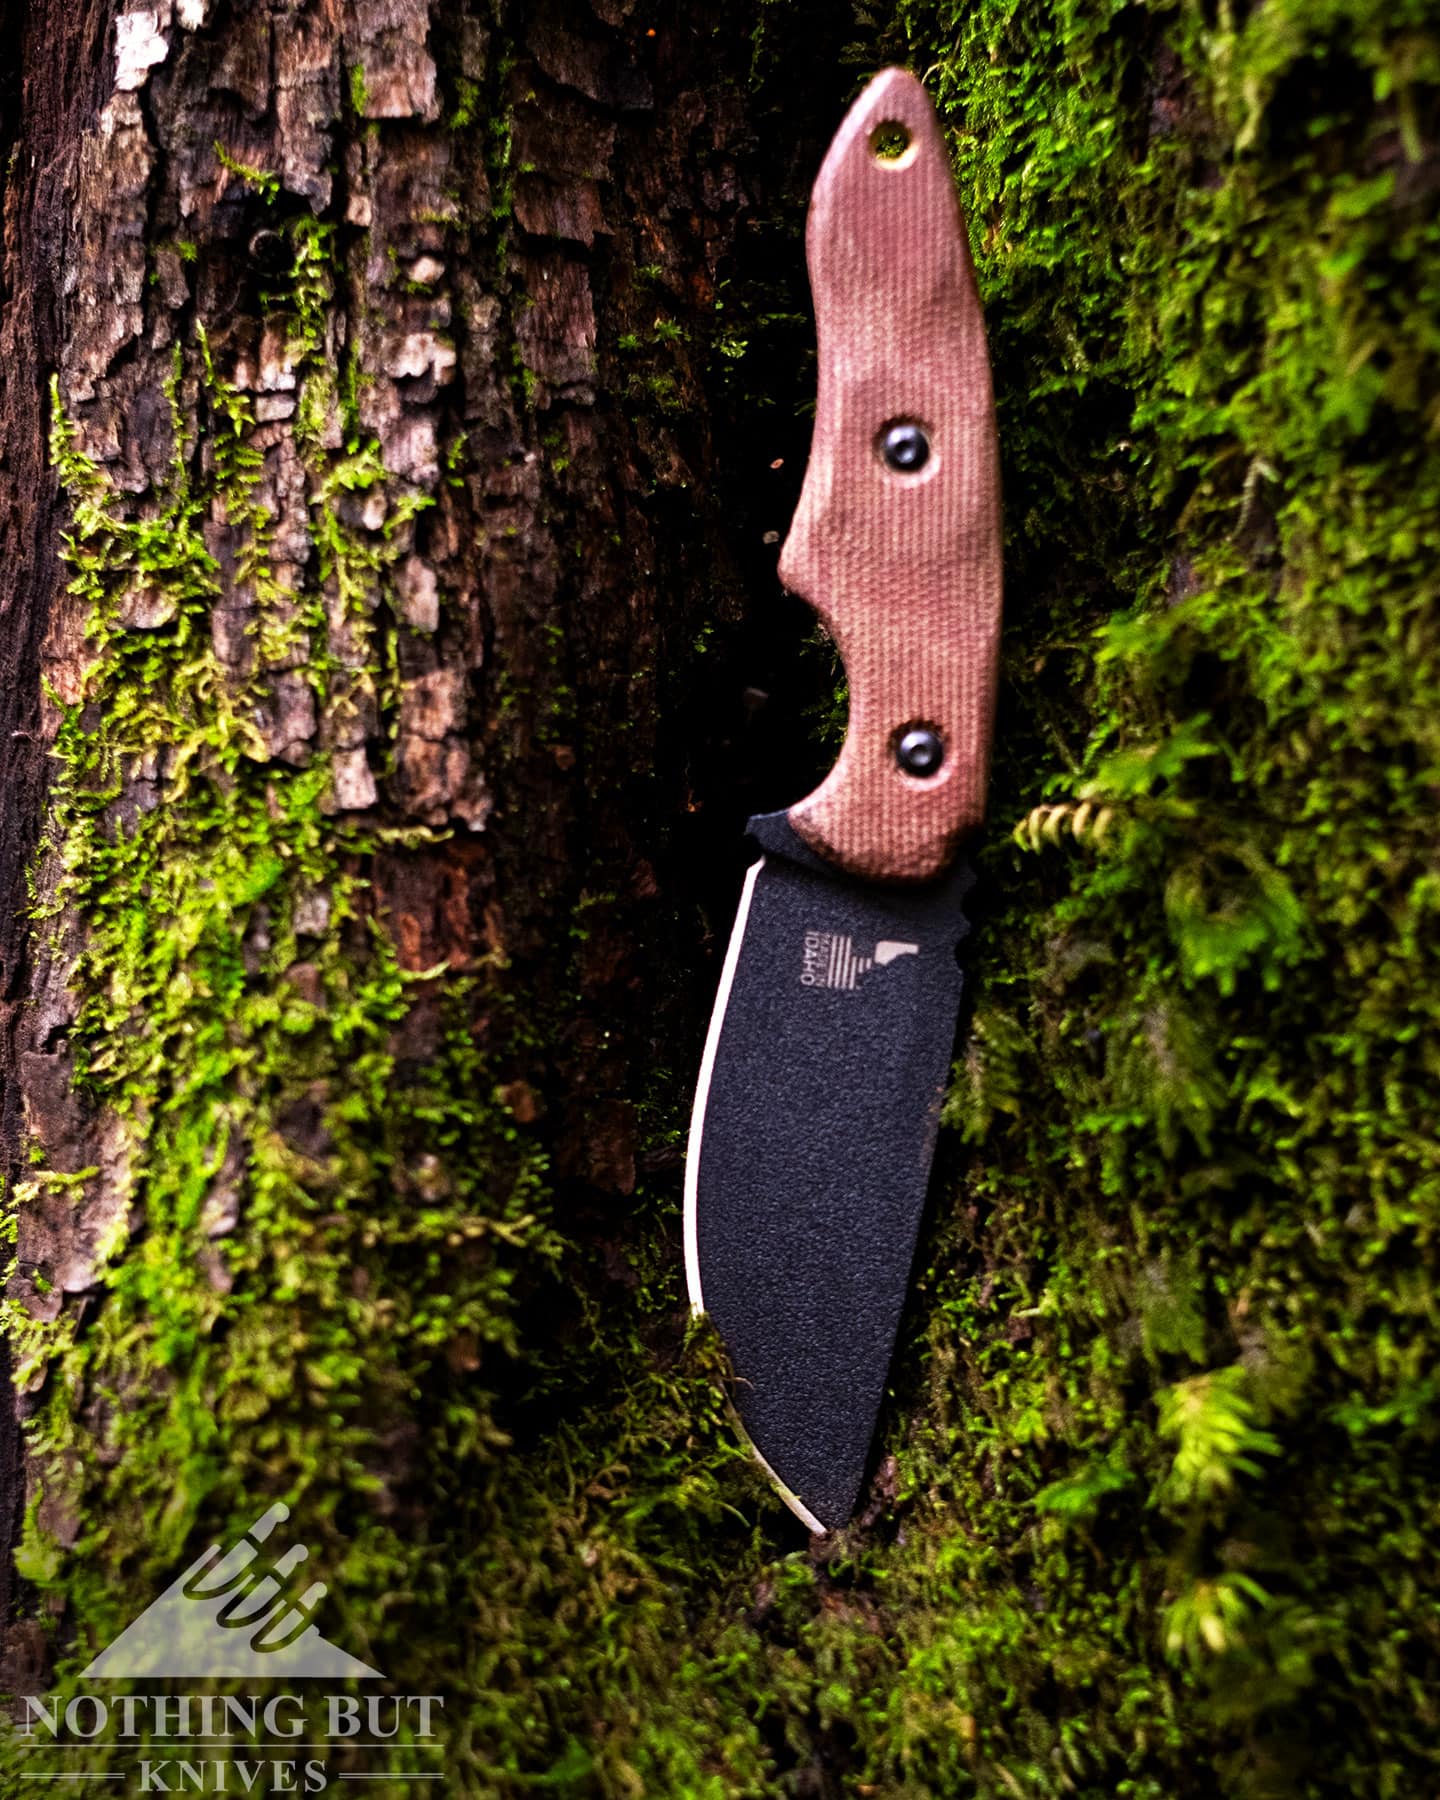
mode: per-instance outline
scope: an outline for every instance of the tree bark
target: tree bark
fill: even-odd
[[[739,617],[744,555],[717,483],[714,355],[753,143],[747,20],[641,19],[628,4],[444,7],[413,0],[256,6],[162,4],[29,17],[20,28],[6,238],[7,729],[5,1119],[18,1231],[8,1334],[27,1451],[5,1487],[23,1571],[43,1582],[99,1530],[115,1604],[83,1620],[62,1606],[60,1641],[111,1627],[204,1517],[240,1528],[261,1499],[283,1492],[336,1535],[363,1491],[370,1516],[423,1533],[437,1494],[490,1474],[516,1384],[521,1314],[563,1340],[593,1307],[627,1303],[637,1187],[646,1168],[673,1185],[676,1088],[656,1099],[655,1062],[689,1066],[706,998],[686,974],[713,934],[702,911],[730,879],[715,851],[692,848],[717,746],[745,717],[732,694],[695,712],[691,646]],[[19,1606],[10,1667],[35,1675],[43,1636]]]
[[[4,255],[0,273],[0,551],[7,574],[0,600],[0,789],[6,797],[0,816],[0,1149],[13,1184],[23,1129],[23,1103],[17,1072],[27,1029],[25,1004],[31,973],[25,900],[27,876],[44,814],[44,759],[40,716],[39,649],[52,597],[62,581],[58,552],[61,515],[45,449],[46,371],[57,364],[61,339],[60,292],[71,236],[64,174],[77,142],[93,124],[101,103],[106,7],[7,6],[0,18],[0,39],[7,47],[0,117],[7,168],[4,184]],[[0,1532],[0,1616],[12,1620],[16,1609],[11,1552],[18,1531],[24,1487],[16,1411],[0,1408]],[[6,1376],[11,1368],[8,1338],[0,1346]]]

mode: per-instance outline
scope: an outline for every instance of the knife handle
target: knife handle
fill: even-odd
[[[891,68],[872,81],[845,118],[816,181],[807,225],[807,253],[817,321],[819,379],[813,443],[801,497],[780,561],[781,580],[814,608],[837,645],[849,682],[850,722],[840,757],[823,783],[788,813],[796,833],[825,859],[864,879],[916,883],[939,875],[983,816],[994,705],[1001,604],[1001,524],[997,440],[983,318],[944,139],[922,84],[906,71]]]

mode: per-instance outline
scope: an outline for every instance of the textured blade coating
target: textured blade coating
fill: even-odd
[[[767,815],[749,827],[765,854],[732,943],[696,1104],[687,1182],[687,1244],[692,1300],[712,1317],[736,1368],[736,1406],[751,1441],[802,1513],[831,1529],[849,1520],[859,1496],[913,1261],[962,990],[955,950],[968,929],[960,902],[974,878],[964,866],[926,888],[886,888],[853,881],[808,852],[782,815]]]

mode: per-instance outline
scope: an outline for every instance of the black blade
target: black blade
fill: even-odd
[[[740,1420],[795,1511],[813,1529],[832,1529],[849,1520],[859,1496],[912,1265],[963,984],[955,950],[968,929],[961,900],[975,878],[964,864],[924,889],[896,889],[855,882],[812,855],[780,813],[751,820],[750,833],[765,853],[747,877],[706,1048],[691,1127],[686,1196],[686,1256],[691,1302],[711,1315],[735,1365]]]

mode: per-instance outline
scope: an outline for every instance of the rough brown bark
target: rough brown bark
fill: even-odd
[[[64,511],[44,443],[58,426],[121,520],[155,519],[178,465],[214,485],[222,394],[247,410],[258,516],[214,501],[200,524],[214,588],[202,644],[245,734],[244,762],[216,790],[314,766],[328,771],[317,817],[366,834],[360,916],[393,944],[403,971],[463,974],[467,1033],[520,1137],[543,1146],[572,1240],[609,1257],[614,1294],[634,1283],[619,1244],[642,1164],[673,1172],[679,1157],[645,1142],[636,1116],[655,1066],[692,1051],[708,983],[672,981],[700,951],[717,876],[686,835],[711,781],[707,759],[745,717],[737,692],[695,706],[678,673],[698,635],[738,615],[750,547],[717,494],[714,395],[704,384],[722,282],[747,198],[737,164],[753,143],[743,95],[753,53],[746,19],[717,24],[680,6],[640,16],[627,0],[433,4],[426,0],[126,0],[115,12],[95,5],[15,10],[0,399],[4,541],[0,958],[4,964],[3,1119],[12,1182],[37,1163],[58,1183],[21,1205],[12,1297],[24,1317],[83,1338],[103,1310],[115,1235],[145,1236],[132,1130],[76,1071],[74,1041],[90,923],[66,890],[61,846],[38,850],[47,762],[69,708],[96,742],[107,728],[87,683],[94,617],[57,555]],[[175,800],[181,719],[172,740],[125,751],[99,817],[104,844]],[[247,1144],[231,1142],[205,1204],[205,1273],[223,1326],[226,1244],[248,1231]],[[34,1463],[4,1485],[11,1536],[28,1501],[48,1542],[74,1545],[89,1471],[82,1455],[63,1484]],[[285,1152],[317,1169],[334,1153],[328,1079],[297,1077],[274,1097]],[[136,568],[116,587],[111,628],[129,641],[175,629],[173,590]],[[388,1045],[402,1074],[434,1062],[446,998],[415,988]],[[403,1505],[419,1456],[403,1412],[374,1420],[388,1505]],[[297,909],[288,991],[325,1006],[323,978],[303,949],[330,916],[325,893]],[[385,474],[370,487],[324,486],[357,445],[372,445]],[[242,923],[245,966],[263,971],[274,923],[261,905]],[[369,572],[353,594],[316,531],[318,519]],[[110,1404],[87,1385],[72,1400],[102,1443]],[[39,1643],[28,1626],[11,1635],[10,1676],[22,1683]],[[399,1124],[404,1167],[428,1156],[423,1120]],[[45,1362],[20,1378],[22,1414],[43,1401]],[[30,927],[24,884],[32,875],[47,925]],[[398,1173],[393,1203],[402,1212],[424,1190]],[[474,1364],[464,1340],[446,1346],[452,1373]],[[390,660],[376,680],[375,633]],[[544,1302],[565,1312],[564,1282]]]
[[[40,739],[39,645],[51,597],[60,583],[55,483],[45,457],[46,375],[57,361],[62,330],[61,285],[71,243],[73,146],[92,124],[101,104],[107,8],[102,0],[89,4],[16,0],[0,9],[0,155],[3,159],[4,243],[0,263],[0,570],[0,807],[0,1162],[13,1180],[21,1131],[21,1093],[16,1073],[29,972],[26,878],[42,819],[43,757]],[[0,1619],[12,1612],[11,1546],[18,1528],[22,1487],[15,1408],[0,1405]],[[8,1389],[9,1347],[0,1337],[0,1380]]]

